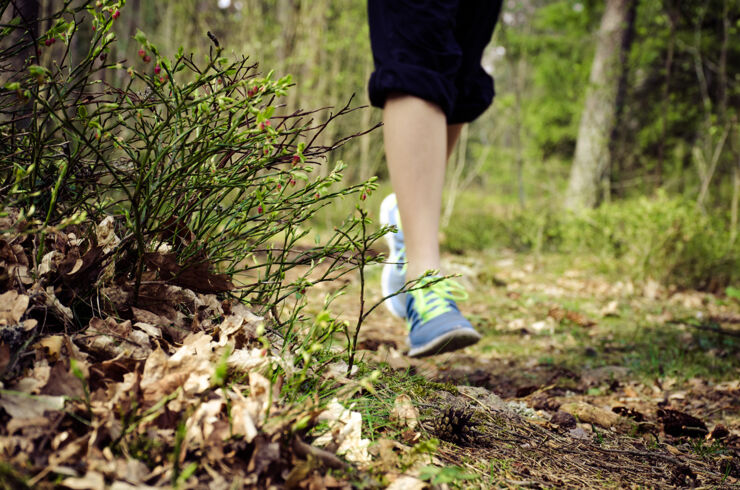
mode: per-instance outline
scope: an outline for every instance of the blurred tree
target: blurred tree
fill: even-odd
[[[634,22],[634,10],[637,0],[608,0],[599,31],[597,44],[580,124],[574,160],[565,201],[566,207],[572,210],[595,206],[598,202],[599,185],[607,174],[610,162],[609,145],[617,115],[618,108],[617,101],[619,90],[619,82],[622,77],[624,53],[629,51],[629,33]]]

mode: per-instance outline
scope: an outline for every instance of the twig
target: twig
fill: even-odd
[[[703,324],[697,324],[690,322],[679,320],[668,321],[667,323],[671,324],[688,326],[699,330],[713,332],[721,335],[725,335],[737,338],[740,338],[740,331],[736,331],[732,330],[724,329],[718,326],[714,327],[709,325]]]
[[[299,437],[295,437],[293,441],[293,448],[297,454],[304,457],[311,456],[322,462],[328,468],[345,470],[349,468],[349,465],[340,460],[336,455],[328,451],[315,447],[304,442]]]

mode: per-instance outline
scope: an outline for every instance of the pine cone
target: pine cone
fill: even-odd
[[[438,415],[432,422],[432,432],[440,439],[460,445],[469,443],[475,439],[476,435],[476,425],[472,420],[473,412],[466,407],[458,408],[449,407]]]

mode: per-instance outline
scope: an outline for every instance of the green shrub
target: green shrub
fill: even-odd
[[[518,252],[537,252],[549,250],[556,250],[560,242],[560,219],[557,214],[550,211],[539,213],[524,211],[492,211],[486,208],[462,206],[444,230],[443,247],[451,252],[463,254],[467,251],[479,251],[494,247],[506,248]]]
[[[693,201],[680,198],[670,198],[661,194],[653,198],[642,198],[611,203],[578,217],[570,217],[563,229],[563,246],[566,250],[583,251],[600,254],[604,260],[617,261],[619,269],[638,279],[644,279],[648,277],[680,287],[717,291],[740,280],[740,244],[731,242],[725,216],[702,212]]]
[[[694,288],[717,292],[729,285],[740,283],[740,243],[731,243],[726,216],[702,212],[693,201],[661,194],[655,197],[613,202],[579,215],[574,215],[550,209],[507,210],[488,206],[479,197],[461,201],[454,217],[444,231],[444,247],[455,254],[494,248],[505,248],[520,252],[557,252],[595,256],[607,270],[619,273],[636,280],[651,278],[683,288]]]
[[[299,265],[314,266],[329,258],[332,264],[320,280],[330,280],[360,262],[346,259],[357,252],[356,236],[364,219],[355,217],[338,224],[335,233],[312,249],[298,248],[296,243],[308,232],[305,223],[316,212],[342,195],[357,202],[376,185],[372,181],[337,190],[344,166],[340,162],[332,171],[312,176],[313,169],[328,162],[327,153],[348,139],[327,147],[315,144],[316,136],[350,109],[346,107],[316,123],[314,112],[285,113],[280,104],[291,85],[290,77],[261,76],[247,59],[225,59],[217,39],[210,35],[213,47],[203,63],[183,53],[182,47],[174,58],[165,58],[141,31],[135,35],[140,55],[127,65],[107,60],[115,39],[112,28],[125,1],[106,1],[65,7],[47,22],[53,27],[29,44],[55,50],[45,67],[28,58],[5,77],[0,97],[0,179],[3,191],[0,212],[12,215],[28,238],[22,244],[39,263],[46,251],[46,237],[71,224],[77,236],[87,238],[80,254],[97,263],[84,265],[93,270],[114,262],[116,284],[131,291],[135,305],[143,281],[165,281],[203,292],[231,293],[252,303],[262,313],[294,294],[302,295],[313,283],[306,274],[286,283],[286,272]],[[29,32],[18,18],[0,33],[0,62],[10,65]],[[103,252],[96,242],[94,226],[110,216],[120,240]],[[82,27],[93,30],[88,52],[77,61],[71,55],[72,41]],[[89,304],[105,278],[100,274],[78,291],[74,301]],[[111,86],[101,81],[104,71],[124,72],[124,86]]]

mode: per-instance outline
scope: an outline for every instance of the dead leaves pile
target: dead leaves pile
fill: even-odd
[[[221,301],[207,290],[231,286],[205,268],[197,269],[203,288],[197,292],[162,278],[161,271],[148,272],[136,306],[132,306],[132,291],[127,285],[111,283],[110,252],[119,241],[109,223],[103,222],[90,239],[78,239],[73,233],[51,232],[46,239],[46,251],[39,264],[32,264],[38,238],[23,235],[0,242],[0,325],[0,459],[29,479],[30,487],[54,481],[69,489],[176,487],[230,488],[233,484],[266,487],[290,477],[290,469],[314,449],[301,441],[295,426],[312,427],[319,416],[318,401],[312,398],[302,406],[284,406],[279,398],[282,378],[292,374],[293,360],[281,351],[280,337],[266,332],[263,320],[240,303]],[[100,291],[84,329],[74,325],[80,319],[70,307],[85,288]],[[175,277],[177,272],[167,265],[170,255],[150,254],[148,260]],[[295,486],[322,478],[311,468]],[[282,375],[273,383],[268,378],[278,367]],[[195,278],[188,272],[182,277],[191,282]]]

